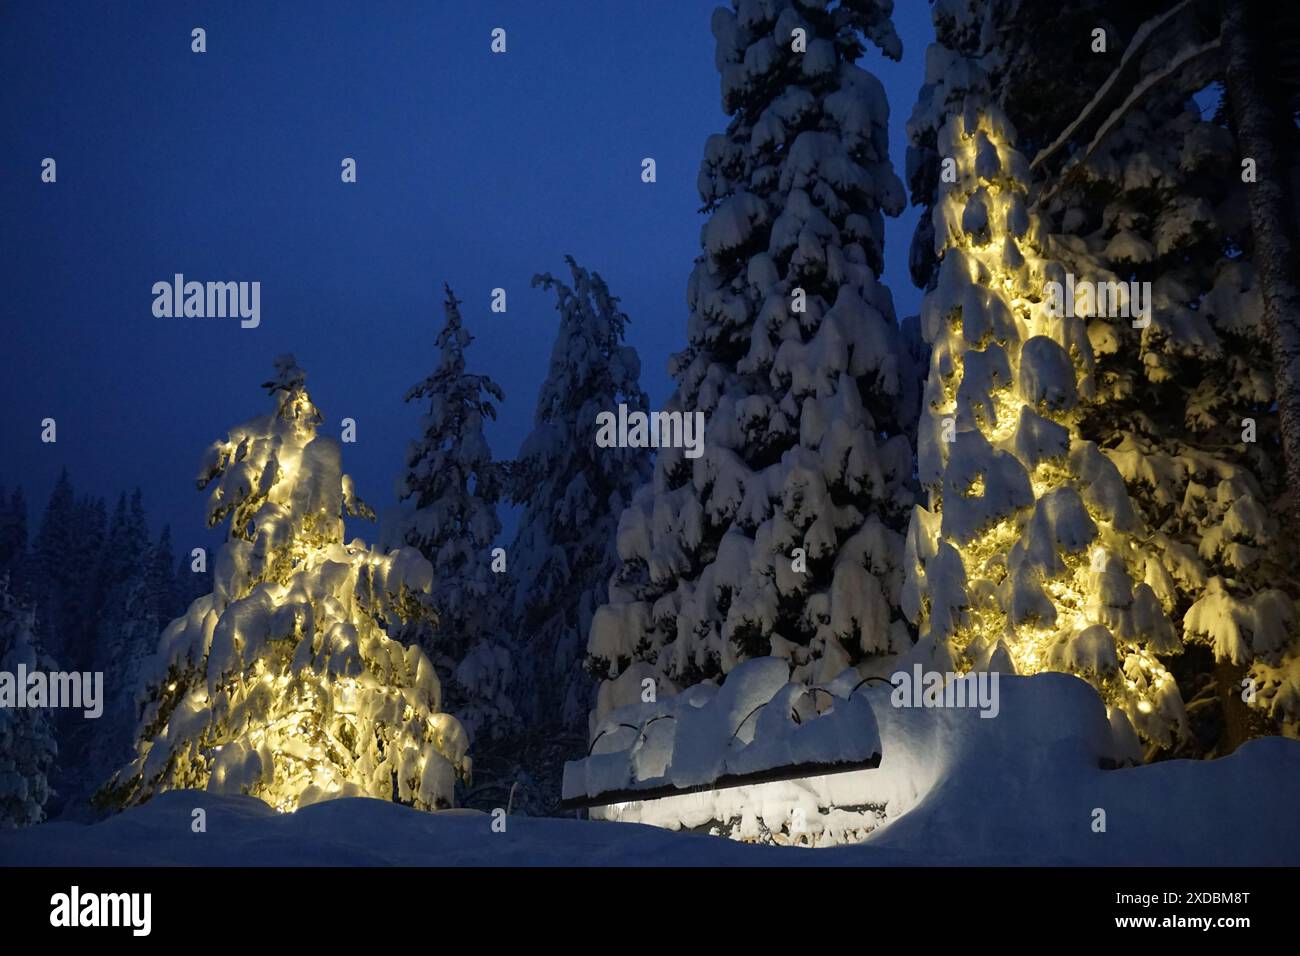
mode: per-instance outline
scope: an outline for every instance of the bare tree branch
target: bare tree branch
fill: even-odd
[[[1072,163],[1071,173],[1077,172],[1095,152],[1105,138],[1134,106],[1139,101],[1156,85],[1178,72],[1183,66],[1222,47],[1222,37],[1217,37],[1199,46],[1183,49],[1161,69],[1144,77],[1119,107],[1107,118],[1081,155]],[[1053,186],[1034,201],[1035,208],[1042,208],[1070,178],[1069,174],[1058,178]]]
[[[1043,149],[1035,156],[1030,165],[1031,172],[1039,167],[1066,143],[1100,106],[1119,82],[1129,65],[1134,62],[1137,54],[1159,26],[1188,6],[1191,0],[1182,0],[1174,7],[1144,23],[1135,33],[1122,56],[1119,64],[1074,121],[1059,135],[1055,141]]]

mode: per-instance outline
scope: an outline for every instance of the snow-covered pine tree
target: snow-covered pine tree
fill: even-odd
[[[163,632],[148,687],[135,760],[118,773],[104,796],[119,804],[138,803],[163,790],[187,788],[255,795],[281,811],[338,796],[372,796],[429,808],[450,806],[456,775],[469,772],[465,734],[454,717],[441,712],[441,690],[435,671],[420,647],[405,648],[384,630],[430,614],[431,567],[413,548],[382,554],[357,539],[344,544],[344,517],[374,517],[341,470],[341,448],[332,438],[316,435],[321,418],[305,389],[305,375],[290,355],[276,359],[276,377],[266,385],[275,403],[274,411],[237,427],[209,450],[197,483],[209,489],[208,524],[230,523],[227,539],[216,559],[213,593],[197,600]]]
[[[48,653],[66,664],[68,647],[73,641],[75,620],[69,612],[73,594],[91,576],[87,573],[98,559],[98,550],[79,549],[77,503],[69,475],[65,467],[55,483],[33,542],[31,580],[42,642]]]
[[[161,624],[143,568],[137,568],[108,592],[96,621],[95,670],[103,674],[103,714],[96,720],[82,720],[79,713],[64,728],[61,739],[63,755],[58,782],[63,816],[81,817],[93,801],[93,794],[107,782],[116,770],[131,760],[139,716],[136,700],[143,689],[141,681],[156,650]]]
[[[147,523],[140,490],[136,489],[131,496],[129,506],[126,494],[120,494],[108,525],[100,560],[98,587],[102,593],[101,600],[115,587],[133,574],[139,573],[145,565],[149,547]]]
[[[926,83],[909,126],[914,200],[930,207],[930,218],[913,252],[913,273],[929,281],[922,309],[923,332],[933,348],[918,439],[919,476],[930,500],[917,508],[908,536],[906,607],[940,663],[1025,673],[1054,669],[1074,673],[1095,684],[1108,707],[1120,754],[1138,757],[1136,732],[1148,741],[1166,747],[1186,733],[1186,717],[1178,687],[1159,656],[1182,648],[1168,613],[1166,554],[1152,538],[1111,459],[1079,430],[1084,411],[1096,394],[1094,353],[1084,319],[1054,305],[1049,283],[1065,283],[1064,260],[1081,269],[1075,247],[1052,236],[1028,203],[1029,163],[1015,149],[1016,131],[992,100],[989,73],[992,9],[960,0],[939,0],[935,7],[938,42],[928,50]],[[1075,276],[1081,282],[1115,281],[1118,277],[1099,269]]]
[[[170,526],[165,525],[150,553],[147,575],[155,615],[160,622],[169,621],[183,612],[188,602],[184,602],[178,588],[175,573],[176,558],[172,542]]]
[[[791,0],[742,0],[712,17],[724,109],[732,118],[726,132],[708,138],[698,184],[709,216],[688,288],[689,344],[670,366],[677,384],[667,410],[708,417],[703,454],[689,459],[682,448],[660,449],[652,483],[640,489],[618,525],[619,568],[592,626],[588,650],[603,674],[596,715],[640,699],[644,678],[655,680],[660,695],[724,676],[739,660],[767,654],[787,659],[796,680],[822,681],[857,663],[882,662],[912,643],[899,607],[904,529],[914,499],[909,434],[917,398],[890,295],[877,279],[882,264],[883,214],[898,215],[905,199],[887,153],[887,103],[880,82],[856,65],[868,39],[892,59],[902,55],[886,2],[808,3]]]
[[[1038,151],[1034,164],[1046,178],[1038,204],[1050,230],[1063,236],[1057,252],[1072,273],[1109,272],[1124,281],[1151,283],[1151,321],[1140,328],[1126,318],[1092,314],[1085,319],[1096,362],[1096,395],[1081,404],[1080,428],[1119,468],[1163,566],[1152,580],[1182,639],[1183,653],[1166,661],[1187,701],[1192,733],[1180,753],[1225,753],[1246,737],[1267,731],[1264,714],[1296,732],[1300,679],[1295,641],[1296,547],[1274,520],[1286,489],[1269,340],[1256,273],[1241,155],[1223,109],[1213,110],[1212,96],[1225,68],[1215,25],[1184,4],[1154,11],[1139,3],[1117,10],[1092,0],[1071,6],[1074,29],[1043,29],[1055,8],[1045,0],[1000,4],[998,98],[1015,117],[1022,141]],[[1111,58],[1077,55],[1103,13],[1115,48]],[[1064,58],[1088,66],[1086,82],[1056,69]],[[1242,699],[1242,680],[1255,680],[1255,719]]]
[[[161,622],[151,598],[147,577],[150,554],[147,521],[139,488],[129,498],[121,494],[106,528],[101,526],[102,501],[83,497],[78,503],[83,549],[98,556],[86,565],[89,572],[67,599],[69,613],[79,621],[86,635],[69,645],[70,669],[87,669],[103,675],[103,714],[89,721],[78,711],[61,711],[59,719],[60,758],[52,779],[58,798],[50,804],[60,818],[85,818],[92,795],[130,757],[137,716],[135,704],[144,662],[154,654]]]
[[[4,706],[0,708],[0,828],[26,826],[41,822],[46,816],[45,804],[50,794],[49,778],[57,753],[54,723],[50,710]],[[32,609],[21,605],[11,593],[7,575],[0,575],[0,672],[14,675],[21,663],[29,672],[53,670],[53,663],[42,653]]]
[[[90,787],[99,788],[117,768],[130,760],[138,716],[136,701],[146,663],[155,653],[161,628],[176,615],[161,617],[150,580],[152,553],[139,489],[132,496],[129,512],[120,506],[110,526],[101,569],[102,606],[97,618],[94,668],[104,674],[105,711],[86,757],[90,772],[86,775]]]
[[[85,495],[78,498],[75,506],[76,548],[69,557],[71,575],[62,582],[62,600],[64,656],[58,658],[63,667],[80,670],[92,667],[96,654],[97,620],[103,608],[109,588],[109,581],[122,572],[108,548],[110,525],[107,506],[103,498]]]
[[[474,338],[462,323],[458,301],[446,285],[444,308],[446,321],[435,342],[441,353],[436,371],[406,392],[405,401],[427,400],[429,406],[421,424],[421,437],[408,446],[405,473],[398,483],[398,498],[415,506],[406,518],[402,532],[404,543],[419,550],[434,565],[433,602],[440,618],[437,633],[417,628],[413,638],[426,647],[446,685],[448,709],[457,715],[474,743],[507,733],[517,719],[510,691],[515,675],[502,578],[491,569],[493,543],[502,528],[495,508],[504,488],[500,466],[494,461],[483,431],[486,420],[496,418],[493,401],[502,402],[503,392],[489,377],[466,372],[465,351]]]
[[[643,449],[599,448],[595,441],[598,415],[625,406],[629,412],[647,412],[647,399],[639,384],[640,361],[635,350],[623,342],[628,319],[599,274],[590,273],[568,257],[571,286],[545,273],[532,282],[555,292],[560,320],[547,376],[540,389],[532,429],[511,468],[511,498],[525,508],[510,554],[513,558],[515,645],[520,656],[521,687],[515,698],[522,701],[529,725],[561,744],[568,735],[584,741],[594,682],[585,668],[585,641],[595,608],[604,601],[617,558],[615,546],[618,519],[636,489],[650,476],[650,459]],[[559,793],[558,776],[550,790]]]
[[[107,513],[103,499],[77,495],[65,468],[54,486],[23,574],[22,598],[34,604],[38,640],[42,648],[67,671],[95,670],[97,626],[103,605],[102,569],[105,559]],[[93,732],[89,722],[76,709],[62,709],[51,712],[60,744],[59,759],[50,774],[50,798],[45,810],[52,816],[62,816],[66,801],[77,801],[91,782],[85,777],[86,757]]]
[[[109,527],[100,568],[100,598],[92,669],[103,672],[108,709],[120,714],[130,712],[129,699],[134,693],[130,675],[139,676],[139,661],[153,653],[161,623],[148,593],[150,546],[141,493],[138,488],[132,495],[129,510],[124,495],[120,499]]]
[[[27,507],[22,487],[17,485],[10,494],[5,494],[4,490],[0,488],[0,574],[10,573],[22,563],[26,554],[28,543],[28,518]]]

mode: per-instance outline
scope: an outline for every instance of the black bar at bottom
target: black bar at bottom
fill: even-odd
[[[526,869],[387,869],[348,873],[347,869],[230,867],[202,869],[38,868],[0,870],[0,921],[6,941],[18,942],[35,936],[134,946],[147,940],[217,948],[249,946],[262,953],[270,942],[338,944],[353,938],[388,948],[408,938],[426,945],[431,937],[453,940],[463,932],[481,943],[535,945],[542,931],[560,940],[604,928],[634,933],[649,913],[627,911],[626,900],[652,897],[666,886],[691,894],[715,944],[729,949],[748,937],[767,945],[791,913],[763,902],[766,891],[738,874],[691,885],[697,874],[680,872],[666,885],[661,875],[627,867],[615,888],[605,870],[550,871],[542,878]],[[807,867],[834,863],[834,850],[810,850],[789,856],[801,872],[790,883],[804,902],[841,909],[850,926],[857,912],[874,948],[893,938],[908,944],[1029,938],[1022,933],[1043,930],[1039,939],[1122,938],[1179,941],[1194,935],[1228,947],[1260,930],[1274,940],[1294,934],[1296,869],[894,868],[875,873],[848,897],[839,873],[811,873]],[[56,897],[76,887],[79,894],[150,893],[148,936],[136,936],[131,926],[70,928],[50,925]],[[660,925],[658,946],[699,948],[688,919],[678,939]]]

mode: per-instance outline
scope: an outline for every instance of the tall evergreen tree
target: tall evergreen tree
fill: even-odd
[[[0,706],[0,828],[25,826],[38,823],[45,819],[47,801],[50,795],[50,775],[57,752],[54,722],[50,711],[38,708],[6,706]],[[0,574],[0,672],[15,674],[20,664],[29,671],[48,671],[55,665],[42,652],[32,609],[21,605],[11,593],[7,576]]]
[[[64,589],[64,607],[68,620],[64,626],[65,656],[61,661],[66,666],[82,670],[91,667],[96,657],[97,622],[106,602],[111,585],[129,564],[112,554],[109,549],[110,527],[105,500],[86,495],[79,497],[75,506],[77,542],[73,568],[75,573]],[[123,497],[121,520],[124,528],[128,515]],[[138,553],[132,553],[131,560],[138,560]]]
[[[211,447],[200,473],[199,488],[208,490],[208,526],[230,521],[227,539],[216,562],[215,592],[198,600],[162,634],[156,667],[150,675],[135,760],[119,772],[103,797],[119,804],[138,803],[163,790],[186,788],[255,795],[282,811],[336,796],[372,796],[430,808],[450,805],[455,776],[469,772],[465,735],[455,719],[441,711],[441,688],[430,662],[418,647],[403,648],[385,629],[431,613],[432,569],[412,548],[382,554],[357,539],[344,543],[344,517],[374,517],[341,470],[340,444],[316,433],[321,419],[305,388],[305,375],[291,356],[280,356],[268,388],[275,410],[237,427]]]
[[[71,612],[71,597],[79,583],[87,577],[86,566],[98,560],[98,552],[88,553],[79,548],[77,502],[68,472],[64,469],[54,485],[33,544],[32,565],[33,593],[37,608],[37,619],[43,645],[51,655],[63,662],[68,658],[68,645],[73,642],[76,619]]]
[[[1000,101],[1016,118],[1021,141],[1037,152],[1033,166],[1043,178],[1035,206],[1059,241],[1060,262],[1072,273],[1151,286],[1151,314],[1145,323],[1102,313],[1084,316],[1095,359],[1095,394],[1081,403],[1080,429],[1117,465],[1147,529],[1145,539],[1159,559],[1147,575],[1182,640],[1165,661],[1188,704],[1191,731],[1177,751],[1194,755],[1226,753],[1244,738],[1281,727],[1295,734],[1300,710],[1300,648],[1296,643],[1296,544],[1276,517],[1287,513],[1284,457],[1268,326],[1257,268],[1242,150],[1224,104],[1200,104],[1225,77],[1226,64],[1215,18],[1202,18],[1188,5],[1137,3],[1119,9],[1090,0],[1073,6],[1074,32],[1043,28],[1052,6],[1042,0],[989,4],[998,44],[984,55]],[[1079,53],[1102,13],[1114,49],[1109,57]],[[1067,58],[1084,64],[1084,77],[1063,78],[1054,65]],[[1250,706],[1243,702],[1243,682],[1257,689]]]
[[[509,691],[516,667],[508,648],[509,632],[501,578],[491,570],[491,548],[501,529],[495,506],[502,492],[502,477],[482,431],[486,420],[495,418],[494,400],[500,402],[504,393],[488,376],[467,373],[464,352],[474,338],[462,324],[458,301],[447,285],[444,306],[446,321],[435,342],[441,353],[436,371],[406,392],[405,401],[428,401],[421,437],[408,446],[405,473],[398,483],[398,498],[414,505],[403,526],[403,542],[419,550],[434,567],[433,602],[439,613],[438,633],[426,631],[415,636],[429,653],[447,685],[448,706],[475,741],[505,732],[517,719]]]
[[[703,454],[690,459],[680,447],[659,450],[652,484],[642,487],[619,523],[619,565],[608,601],[595,615],[588,649],[604,676],[596,713],[639,700],[644,678],[654,679],[661,695],[723,676],[740,660],[764,654],[786,658],[796,679],[822,682],[851,665],[878,666],[912,642],[898,605],[902,578],[902,535],[913,498],[909,429],[914,421],[912,372],[888,291],[878,281],[882,261],[883,215],[900,213],[904,194],[887,156],[888,106],[880,82],[856,65],[868,40],[894,60],[902,54],[887,2],[822,3],[742,1],[714,13],[712,24],[728,130],[708,138],[698,184],[709,218],[701,232],[703,251],[688,282],[688,347],[670,365],[677,386],[667,411],[707,416]]]
[[[99,570],[92,667],[104,675],[104,722],[92,735],[75,732],[69,737],[76,763],[86,770],[80,776],[79,789],[87,796],[104,783],[110,774],[129,760],[137,714],[135,704],[145,663],[155,652],[160,629],[167,621],[160,618],[151,587],[151,551],[142,493],[137,487],[129,500],[121,495],[106,533]]]
[[[104,712],[99,719],[70,726],[65,736],[65,754],[71,766],[63,766],[59,785],[65,797],[65,815],[83,815],[97,789],[103,786],[116,770],[131,760],[139,717],[138,700],[143,690],[142,681],[157,647],[161,625],[144,569],[140,567],[110,589],[97,620],[94,669],[103,674]]]
[[[113,589],[134,575],[142,573],[147,566],[150,547],[147,518],[144,508],[142,492],[138,487],[131,494],[129,502],[125,495],[121,496],[108,531],[105,543],[103,576],[100,585],[105,595]]]
[[[520,681],[513,695],[523,718],[516,733],[502,740],[494,753],[480,753],[478,780],[466,801],[493,807],[510,798],[525,814],[553,813],[560,794],[563,762],[583,755],[595,681],[586,668],[585,641],[595,608],[604,599],[617,556],[614,548],[618,517],[651,471],[645,450],[597,447],[598,416],[620,408],[644,414],[648,402],[638,383],[640,361],[634,349],[623,343],[628,318],[598,273],[590,273],[568,257],[571,286],[547,274],[534,277],[533,284],[555,292],[560,319],[547,376],[540,389],[532,428],[509,471],[510,497],[524,509],[509,555],[513,563],[513,647]]]
[[[13,571],[24,559],[28,544],[27,506],[22,487],[17,485],[8,496],[0,487],[0,574]]]
[[[647,412],[647,399],[639,384],[640,361],[635,350],[623,342],[628,319],[602,278],[568,258],[572,286],[544,273],[532,282],[556,293],[560,322],[546,379],[540,388],[533,429],[523,443],[512,470],[513,499],[525,507],[511,553],[514,558],[516,643],[524,657],[521,672],[527,675],[519,698],[527,701],[528,716],[536,723],[585,735],[593,682],[583,667],[585,640],[595,608],[604,600],[617,557],[615,547],[618,518],[636,490],[651,474],[645,450],[596,447],[597,416],[625,407],[630,412]]]
[[[160,622],[167,622],[183,613],[186,606],[179,591],[175,574],[176,558],[172,542],[170,525],[165,525],[150,552],[147,575],[155,615]]]
[[[1016,132],[995,102],[990,71],[998,67],[996,4],[977,7],[963,0],[943,0],[934,7],[938,41],[927,54],[926,84],[909,126],[914,199],[930,207],[929,224],[918,232],[912,267],[929,287],[922,306],[923,332],[934,347],[918,443],[919,475],[929,501],[917,509],[909,532],[906,607],[941,664],[1024,673],[1061,669],[1093,682],[1108,705],[1119,753],[1135,758],[1138,734],[1153,745],[1172,746],[1187,734],[1186,716],[1180,694],[1163,658],[1182,649],[1169,614],[1167,552],[1130,496],[1114,460],[1082,431],[1097,394],[1096,352],[1086,320],[1096,310],[1053,303],[1052,287],[1065,289],[1070,268],[1080,283],[1109,282],[1117,277],[1078,255],[1078,242],[1053,235],[1028,198],[1029,164],[1015,148]]]
[[[103,500],[87,496],[78,498],[65,468],[54,486],[21,576],[27,581],[23,590],[34,603],[38,642],[63,669],[75,671],[97,670],[96,638],[105,596],[103,571],[105,563],[106,518]],[[66,709],[51,714],[61,746],[57,763],[50,771],[50,798],[44,809],[53,816],[62,815],[69,804],[78,804],[86,786],[87,757],[93,746],[93,729],[78,710]]]

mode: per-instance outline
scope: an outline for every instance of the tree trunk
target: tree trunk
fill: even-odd
[[[1281,148],[1282,129],[1277,111],[1267,91],[1261,85],[1256,71],[1264,69],[1262,52],[1252,31],[1261,15],[1261,5],[1250,0],[1226,0],[1223,32],[1226,55],[1226,92],[1234,120],[1240,156],[1255,160],[1257,181],[1247,185],[1253,241],[1253,259],[1262,291],[1265,327],[1273,353],[1276,396],[1283,454],[1286,466],[1286,490],[1280,503],[1285,528],[1296,529],[1297,493],[1300,488],[1300,285],[1296,273],[1296,247],[1288,220],[1293,207],[1287,193],[1289,175],[1285,148]]]
[[[1247,667],[1224,660],[1218,660],[1215,665],[1214,675],[1217,693],[1224,722],[1223,732],[1216,745],[1216,755],[1222,757],[1232,752],[1247,740],[1274,733],[1263,715],[1245,703],[1241,695],[1244,689],[1242,683],[1248,672]]]

